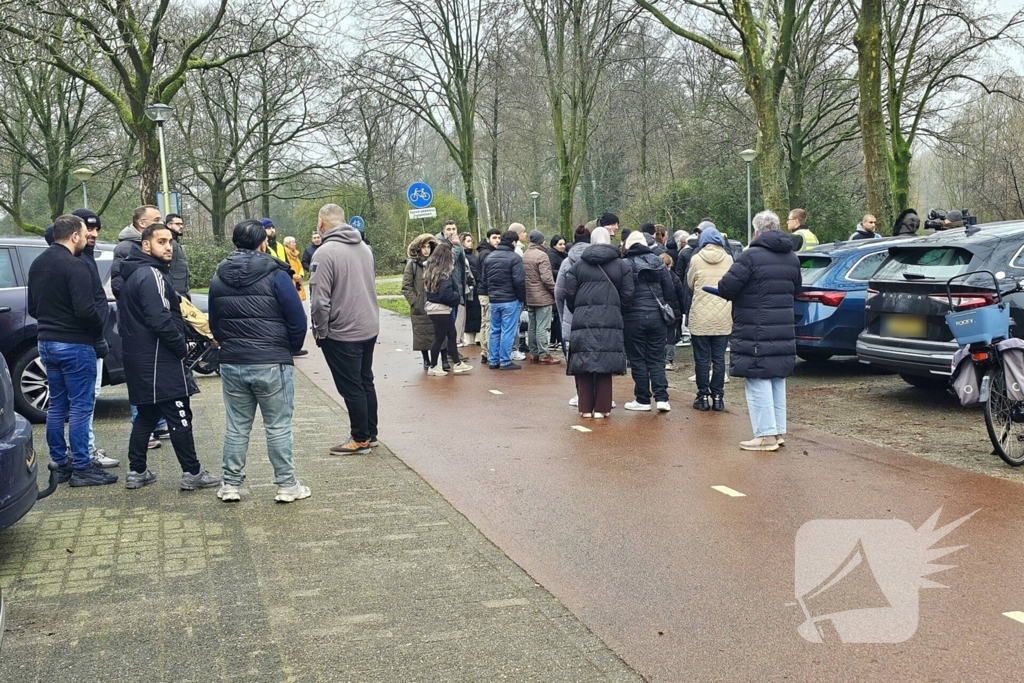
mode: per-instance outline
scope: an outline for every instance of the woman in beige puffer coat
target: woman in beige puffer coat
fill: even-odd
[[[714,227],[703,230],[698,243],[698,250],[694,253],[687,271],[687,283],[693,294],[688,322],[695,362],[695,371],[698,390],[693,407],[698,410],[724,410],[725,353],[732,328],[732,316],[731,303],[711,293],[704,291],[704,287],[717,288],[719,281],[729,270],[733,263],[725,238]]]

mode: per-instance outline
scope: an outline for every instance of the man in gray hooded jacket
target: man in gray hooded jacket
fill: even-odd
[[[379,331],[379,308],[377,303],[373,253],[355,228],[345,222],[345,213],[337,204],[327,204],[319,211],[318,230],[322,236],[322,243],[311,259],[310,310],[316,343],[322,350],[338,390],[344,399],[350,419],[351,433],[348,441],[329,450],[334,456],[367,453],[377,444],[377,399],[372,368],[374,348]]]
[[[138,206],[134,211],[131,224],[120,231],[118,235],[119,244],[114,248],[113,261],[110,272],[111,290],[116,299],[120,298],[121,288],[123,284],[123,279],[121,275],[121,262],[136,249],[141,254],[141,239],[142,231],[151,224],[161,222],[161,215],[159,210],[156,206],[148,205]]]

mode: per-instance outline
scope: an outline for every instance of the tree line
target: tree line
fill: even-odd
[[[436,189],[439,218],[455,217],[469,231],[532,219],[534,191],[542,229],[568,234],[575,224],[611,209],[630,222],[654,221],[689,229],[707,214],[739,238],[746,225],[744,147],[756,149],[753,174],[756,209],[806,207],[824,238],[846,236],[862,213],[873,212],[886,227],[898,212],[921,201],[953,201],[991,219],[1024,217],[1024,117],[1020,67],[1024,9],[999,13],[982,0],[354,0],[344,6],[315,0],[219,0],[186,4],[156,1],[0,0],[0,224],[14,232],[35,232],[77,200],[80,188],[70,172],[83,165],[96,171],[89,185],[92,209],[124,220],[131,205],[155,200],[160,171],[156,126],[144,113],[156,101],[176,108],[165,128],[169,171],[191,223],[219,244],[234,219],[270,215],[305,240],[313,206],[329,198],[364,217],[386,260],[400,262],[409,233],[438,226],[407,220],[404,190],[412,180],[428,180]]]

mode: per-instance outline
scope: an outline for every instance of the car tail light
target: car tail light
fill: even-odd
[[[808,291],[796,295],[796,300],[800,301],[820,303],[829,306],[835,307],[839,306],[845,297],[846,293],[839,291]]]
[[[961,293],[954,295],[950,298],[943,294],[932,294],[930,297],[948,304],[951,300],[954,310],[963,311],[990,305],[994,304],[997,300],[995,294],[987,292],[978,292],[976,293]]]
[[[987,351],[972,353],[972,359],[977,362],[988,360],[989,355]]]

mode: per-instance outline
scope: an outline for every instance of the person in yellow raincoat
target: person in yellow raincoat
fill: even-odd
[[[303,284],[303,280],[305,273],[301,261],[301,253],[297,250],[296,239],[292,236],[287,236],[284,240],[285,254],[288,264],[292,269],[294,273],[293,279],[295,283],[300,299],[306,301],[306,293]]]

